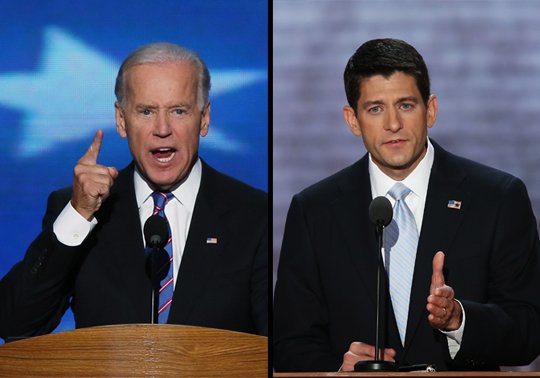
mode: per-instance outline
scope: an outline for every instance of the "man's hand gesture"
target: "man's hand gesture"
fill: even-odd
[[[81,214],[86,220],[91,220],[95,212],[100,208],[103,201],[109,196],[114,180],[118,175],[117,169],[113,167],[109,167],[97,164],[97,160],[100,150],[103,137],[103,130],[98,130],[95,135],[91,145],[84,155],[80,159],[74,169],[73,194],[72,193],[71,203],[75,210]]]
[[[462,310],[460,305],[454,298],[455,294],[453,288],[446,285],[443,273],[444,261],[445,256],[443,252],[439,251],[434,256],[432,267],[433,271],[430,289],[430,294],[427,299],[428,321],[433,328],[445,331],[451,331],[456,330],[461,326]]]

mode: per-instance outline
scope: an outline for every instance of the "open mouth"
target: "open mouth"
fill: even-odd
[[[161,163],[165,163],[169,162],[174,158],[176,151],[176,149],[172,148],[159,148],[157,149],[151,151],[151,152],[154,157]]]

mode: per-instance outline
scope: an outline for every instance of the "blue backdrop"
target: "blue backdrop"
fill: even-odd
[[[162,41],[177,43],[197,51],[207,63],[212,76],[211,104],[212,116],[209,135],[201,140],[201,156],[215,168],[264,190],[268,184],[268,82],[267,78],[268,46],[268,5],[266,1],[237,0],[233,1],[109,1],[22,1],[0,2],[0,133],[0,196],[3,200],[0,209],[0,239],[2,243],[0,258],[0,276],[4,275],[14,263],[21,259],[27,247],[39,232],[48,194],[54,189],[71,185],[74,165],[88,147],[96,130],[102,128],[105,135],[98,163],[124,168],[131,160],[126,141],[115,134],[113,82],[121,61],[138,46],[149,42]],[[71,313],[67,313],[58,330],[70,329],[74,327]]]

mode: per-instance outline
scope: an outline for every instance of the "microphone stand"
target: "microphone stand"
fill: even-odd
[[[151,304],[152,308],[151,319],[151,324],[156,324],[156,321],[158,317],[158,303],[155,299],[159,297],[159,289],[153,287],[151,297]]]
[[[150,266],[149,272],[150,270],[152,288],[151,299],[151,324],[156,324],[158,316],[158,301],[156,301],[156,298],[159,298],[159,290],[157,287],[157,280],[156,278],[157,274],[155,266],[156,261],[155,260],[156,254],[159,252],[157,251],[158,247],[152,246],[148,257]]]
[[[376,313],[375,357],[375,360],[360,361],[355,364],[354,371],[358,372],[381,371],[379,372],[390,371],[398,371],[398,365],[394,362],[384,360],[384,352],[386,323],[386,273],[382,257],[383,249],[383,232],[384,226],[377,223],[376,228],[378,243],[377,274],[377,285],[376,296],[377,300]]]
[[[156,324],[158,321],[159,299],[160,282],[164,277],[163,272],[168,270],[169,255],[163,248],[153,245],[147,258],[147,268],[151,281],[152,286],[151,303],[152,308],[151,317],[151,324]]]

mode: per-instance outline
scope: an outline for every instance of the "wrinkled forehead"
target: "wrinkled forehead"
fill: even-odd
[[[184,101],[182,102],[196,101],[197,96],[198,80],[197,69],[194,64],[187,62],[169,62],[165,63],[148,63],[135,65],[127,69],[125,73],[126,93],[126,100],[130,101],[145,102],[151,101],[161,103],[173,101]]]

